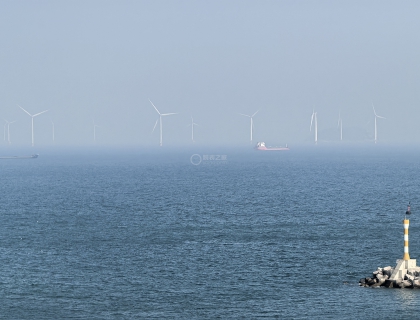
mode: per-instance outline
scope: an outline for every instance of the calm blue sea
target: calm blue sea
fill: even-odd
[[[403,217],[408,201],[413,202],[410,226],[410,256],[420,259],[420,151],[368,149],[340,150],[321,149],[308,151],[272,152],[195,151],[101,154],[41,154],[38,159],[0,160],[1,183],[0,264],[0,319],[9,319],[275,319],[403,319],[419,317],[420,309],[420,290],[371,288],[358,287],[359,278],[368,276],[378,267],[393,265],[403,254]]]

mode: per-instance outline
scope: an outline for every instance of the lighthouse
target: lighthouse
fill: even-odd
[[[409,221],[408,219],[404,219],[403,221],[404,229],[404,253],[403,260],[408,261],[406,260],[410,260],[409,251],[408,231],[409,229]]]
[[[395,280],[404,279],[405,274],[407,274],[408,269],[412,269],[416,268],[416,259],[410,259],[409,252],[409,242],[408,238],[409,230],[409,218],[407,217],[411,215],[411,206],[409,202],[405,215],[403,222],[404,232],[404,250],[403,259],[397,260],[397,265],[389,280]]]

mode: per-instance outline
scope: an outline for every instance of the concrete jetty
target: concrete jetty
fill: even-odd
[[[410,204],[407,209],[405,219],[403,220],[404,230],[404,252],[403,259],[396,260],[396,266],[393,268],[389,266],[383,268],[379,267],[376,271],[373,272],[371,277],[363,278],[359,280],[359,285],[365,287],[375,287],[398,288],[420,288],[420,267],[416,265],[416,259],[410,259],[409,252],[408,232],[409,226],[409,220],[406,216],[411,214]]]

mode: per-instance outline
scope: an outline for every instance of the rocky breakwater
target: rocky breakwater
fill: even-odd
[[[359,285],[365,287],[375,287],[398,288],[416,288],[420,289],[420,270],[408,270],[402,279],[390,280],[392,274],[395,270],[390,266],[386,266],[388,267],[380,268],[380,267],[372,273],[372,277],[363,278],[359,280]]]

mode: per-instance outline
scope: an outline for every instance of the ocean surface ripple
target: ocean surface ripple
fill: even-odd
[[[357,280],[370,274],[379,266],[393,265],[403,254],[403,215],[408,201],[412,201],[413,213],[410,224],[410,256],[415,259],[420,253],[420,201],[418,188],[420,184],[418,156],[405,157],[384,153],[352,154],[306,153],[281,153],[228,154],[227,161],[204,161],[199,165],[191,165],[190,154],[173,159],[157,154],[146,159],[141,157],[47,156],[32,160],[3,160],[0,164],[2,175],[1,193],[2,197],[0,233],[0,316],[5,319],[58,319],[75,318],[98,319],[161,319],[268,318],[291,319],[399,319],[417,316],[420,311],[420,290],[376,289],[360,288]]]

